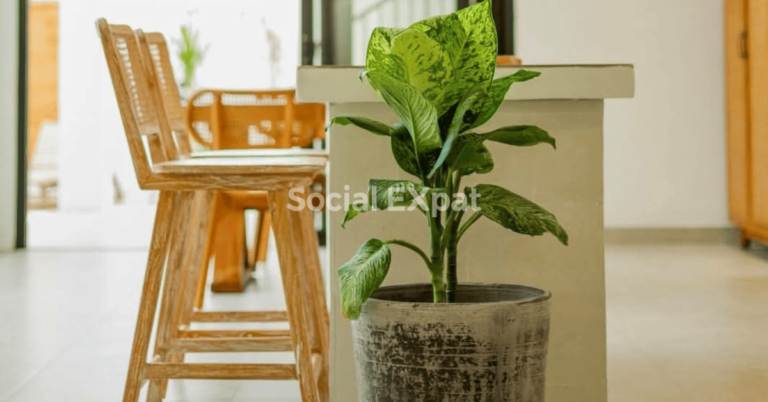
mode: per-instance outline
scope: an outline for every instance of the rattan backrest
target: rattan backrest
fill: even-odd
[[[130,27],[123,25],[109,25],[105,19],[98,19],[97,24],[123,124],[138,181],[142,184],[151,174],[151,163],[158,163],[175,158],[167,152],[172,146],[166,146],[172,139],[169,132],[161,130],[161,119],[157,112],[134,31]],[[146,156],[148,148],[150,157]]]
[[[137,30],[137,37],[145,59],[150,60],[152,78],[157,84],[161,95],[161,99],[169,124],[174,136],[179,154],[187,157],[191,152],[190,140],[185,120],[185,111],[181,101],[179,89],[175,79],[170,59],[167,43],[164,36],[160,33],[155,32],[147,33]]]
[[[291,131],[294,107],[292,90],[256,91],[221,90],[204,90],[195,94],[189,101],[187,112],[188,129],[195,140],[213,149],[285,148],[291,147]]]
[[[307,147],[311,146],[315,139],[324,139],[326,126],[325,105],[321,103],[297,103],[294,107],[294,124],[292,136],[292,146]]]

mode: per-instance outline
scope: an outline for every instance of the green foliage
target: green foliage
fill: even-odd
[[[481,217],[485,217],[515,232],[530,235],[552,234],[566,245],[569,238],[553,214],[522,197],[500,187],[487,184],[475,186],[480,195],[476,202],[480,209],[462,223],[467,207],[459,187],[463,176],[488,173],[495,165],[486,141],[515,146],[555,145],[555,139],[539,127],[527,125],[505,127],[479,134],[473,130],[490,121],[501,105],[512,84],[536,78],[540,73],[521,69],[510,76],[494,79],[497,53],[497,37],[490,0],[486,0],[452,14],[420,21],[407,28],[375,28],[369,41],[365,71],[360,74],[395,113],[401,121],[391,126],[363,117],[336,117],[331,124],[353,125],[378,135],[390,137],[392,153],[400,168],[419,180],[370,180],[367,201],[353,205],[345,216],[342,226],[365,211],[414,204],[413,190],[424,198],[419,210],[426,213],[430,236],[429,256],[418,247],[404,240],[368,240],[351,260],[339,270],[342,287],[342,306],[346,317],[353,319],[358,316],[363,303],[382,282],[388,271],[390,256],[389,243],[412,249],[423,258],[430,273],[435,302],[453,301],[456,287],[457,244],[467,229]],[[458,205],[462,207],[442,212],[433,209],[433,205]],[[392,196],[400,200],[393,203]]]
[[[341,225],[344,228],[348,222],[361,213],[379,210],[385,210],[391,207],[407,207],[412,205],[415,199],[414,195],[420,195],[427,188],[421,184],[410,181],[402,180],[384,180],[370,179],[368,187],[368,202],[362,203],[354,203],[348,207],[347,213]]]
[[[483,145],[484,137],[481,135],[473,133],[467,133],[458,137],[457,144],[453,148],[447,160],[448,165],[460,176],[466,176],[475,173],[481,174],[490,172],[494,166],[493,160],[490,151]]]
[[[477,116],[474,121],[469,122],[470,128],[474,128],[486,123],[497,111],[501,105],[507,92],[513,83],[518,82],[522,82],[530,80],[539,76],[539,72],[524,70],[521,70],[509,76],[493,80],[488,90],[488,99],[478,108],[474,110],[474,115]]]
[[[426,170],[426,166],[422,166],[426,155],[431,151],[441,149],[442,143],[437,119],[438,115],[435,108],[415,87],[386,75],[380,73],[368,72],[367,77],[370,84],[382,97],[392,110],[396,113],[410,133],[416,153],[419,158],[419,164],[422,171]]]
[[[536,236],[549,232],[556,236],[564,245],[568,245],[568,236],[564,229],[559,225],[555,216],[534,203],[501,187],[489,184],[481,184],[474,187],[478,194],[477,204],[480,209],[478,213],[508,229],[521,234]]]
[[[376,239],[369,239],[362,245],[354,256],[344,265],[339,270],[340,288],[342,303],[342,310],[345,317],[352,319],[359,317],[363,302],[379,287],[384,280],[388,272],[391,260],[391,251],[386,243]]]
[[[358,117],[337,117],[332,120],[332,124],[341,125],[353,125],[366,130],[374,134],[385,136],[390,136],[391,127],[387,126],[387,125],[371,119]]]
[[[536,126],[522,125],[520,126],[512,126],[504,127],[482,135],[484,139],[509,145],[520,146],[531,146],[543,143],[549,143],[554,149],[556,146],[556,142],[554,138],[550,136],[547,132]]]
[[[177,41],[179,49],[177,54],[183,66],[184,75],[180,87],[188,89],[192,87],[197,69],[203,60],[205,51],[199,43],[199,33],[190,25],[182,25],[180,29],[181,33],[181,39]]]
[[[391,135],[391,142],[392,152],[400,168],[412,175],[418,177],[422,176],[419,166],[418,156],[411,135],[403,123],[398,123],[393,128]]]
[[[446,139],[439,156],[428,176],[431,179],[449,155],[452,149],[453,144],[464,126],[464,121],[466,113],[473,107],[484,102],[487,98],[487,94],[486,89],[481,86],[477,86],[469,91],[463,99],[459,102],[447,131]]]

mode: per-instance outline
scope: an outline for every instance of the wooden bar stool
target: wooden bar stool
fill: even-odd
[[[179,92],[171,66],[166,40],[161,33],[145,33],[146,42],[171,126],[183,157],[232,155],[231,150],[262,149],[273,149],[272,154],[290,155],[297,152],[288,147],[309,147],[316,138],[325,138],[325,108],[323,104],[296,104],[293,100],[294,91],[202,90],[191,97],[186,108],[182,107]],[[212,289],[216,291],[241,291],[257,262],[264,262],[266,258],[270,225],[266,192],[227,192],[215,194],[208,240],[195,302],[195,308],[202,308],[210,257],[216,256]],[[244,209],[254,209],[260,214],[252,246],[245,243]],[[216,151],[191,153],[190,138],[194,138],[197,143]],[[311,187],[324,189],[324,175],[318,175]],[[238,156],[247,156],[250,152],[233,152]],[[276,151],[276,146],[287,151]],[[326,151],[315,151],[324,155]]]
[[[304,148],[311,146],[315,139],[323,139],[325,132],[325,108],[323,104],[297,104],[294,99],[295,90],[239,90],[205,89],[197,92],[190,98],[186,107],[186,125],[188,133],[197,143],[214,150],[289,148],[295,147]],[[265,261],[270,224],[270,217],[264,192],[233,193],[217,193],[214,203],[211,229],[195,306],[201,309],[210,258],[215,257],[213,278],[211,289],[218,292],[241,292],[256,264]],[[258,211],[259,217],[254,246],[250,248],[245,242],[244,212],[247,208]],[[324,176],[319,176],[312,185],[324,189],[325,183]]]
[[[327,158],[320,156],[269,156],[258,158],[203,157],[184,159],[162,101],[161,84],[154,75],[149,47],[138,45],[147,41],[143,33],[123,25],[110,25],[102,18],[97,23],[139,185],[142,189],[161,190],[142,293],[123,402],[137,402],[142,383],[149,381],[148,401],[154,402],[163,399],[167,379],[298,379],[303,401],[328,401],[328,319],[311,210],[292,211],[289,207],[288,190],[295,187],[307,188],[324,167]],[[288,314],[280,312],[193,312],[193,307],[210,217],[209,213],[214,191],[247,191],[266,190],[276,242]],[[183,364],[184,352],[249,352],[254,351],[293,351],[296,364]],[[280,321],[288,318],[289,331],[190,330],[191,321]],[[159,299],[161,303],[154,354],[148,363],[147,355]]]

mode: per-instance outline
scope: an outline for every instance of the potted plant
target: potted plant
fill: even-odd
[[[405,29],[378,28],[373,31],[368,47],[366,67],[361,74],[402,121],[392,126],[363,117],[336,117],[332,124],[354,125],[378,135],[390,137],[392,152],[399,166],[417,180],[370,180],[367,201],[349,207],[342,226],[358,215],[373,210],[415,208],[423,213],[429,232],[429,252],[403,239],[368,239],[339,271],[342,312],[352,321],[360,402],[544,401],[544,379],[549,323],[549,292],[520,285],[458,284],[458,244],[475,222],[485,217],[515,232],[535,236],[549,232],[566,245],[569,238],[553,214],[521,196],[489,183],[461,189],[462,176],[488,173],[494,168],[491,153],[484,143],[488,141],[515,146],[555,145],[555,139],[542,129],[534,126],[511,126],[484,133],[475,131],[494,116],[511,85],[538,77],[538,72],[520,70],[512,75],[494,79],[497,53],[497,36],[489,0],[454,13],[421,21]],[[406,247],[423,258],[431,283],[381,287],[391,263],[390,245]],[[481,266],[482,256],[471,256]]]

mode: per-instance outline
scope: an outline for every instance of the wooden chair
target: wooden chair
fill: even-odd
[[[205,156],[226,155],[247,156],[249,152],[201,152],[191,153],[190,136],[202,145],[215,150],[278,147],[306,147],[312,144],[313,138],[324,138],[325,109],[323,104],[293,104],[293,91],[270,91],[264,92],[207,90],[199,92],[192,97],[186,110],[182,107],[179,91],[176,85],[164,36],[159,33],[145,33],[146,40],[174,134],[183,156]],[[210,258],[217,254],[212,288],[216,291],[241,291],[250,273],[258,262],[264,262],[266,258],[270,224],[266,193],[262,192],[216,193],[212,210],[212,220],[195,303],[196,308],[202,308]],[[254,244],[249,248],[245,243],[244,209],[256,209],[259,213]],[[312,186],[324,185],[324,175],[319,175]],[[293,125],[284,123],[289,116],[293,116]],[[288,155],[296,152],[272,152],[277,155]],[[292,111],[284,112],[288,104]]]
[[[155,77],[145,34],[123,25],[109,25],[103,18],[97,24],[113,84],[138,182],[142,189],[160,190],[160,194],[142,293],[123,402],[137,402],[143,381],[149,381],[148,401],[155,402],[163,398],[168,379],[298,379],[303,401],[328,401],[328,319],[311,210],[292,211],[288,206],[288,190],[294,187],[308,187],[324,167],[327,158],[320,156],[275,156],[241,158],[217,157],[184,158],[162,100],[161,83]],[[274,230],[287,306],[287,315],[282,312],[192,312],[210,217],[209,213],[215,191],[254,191],[266,191]],[[183,364],[184,352],[246,352],[251,351],[294,351],[296,364]],[[288,319],[289,331],[190,330],[191,322],[244,321],[280,321]],[[161,302],[154,352],[150,363],[146,360],[159,298]]]
[[[315,139],[324,138],[325,128],[325,110],[323,104],[295,104],[293,90],[252,91],[248,90],[219,90],[207,89],[198,92],[191,97],[186,108],[186,123],[188,132],[200,144],[214,150],[310,147]],[[269,236],[270,218],[265,193],[252,192],[248,193],[218,193],[214,201],[212,230],[206,249],[206,255],[195,307],[201,308],[210,258],[215,256],[212,290],[222,292],[241,292],[256,263],[265,261]],[[244,215],[246,209],[253,209],[259,212],[259,221],[253,247],[246,247]],[[312,187],[322,189],[325,183],[324,176],[318,176]]]

